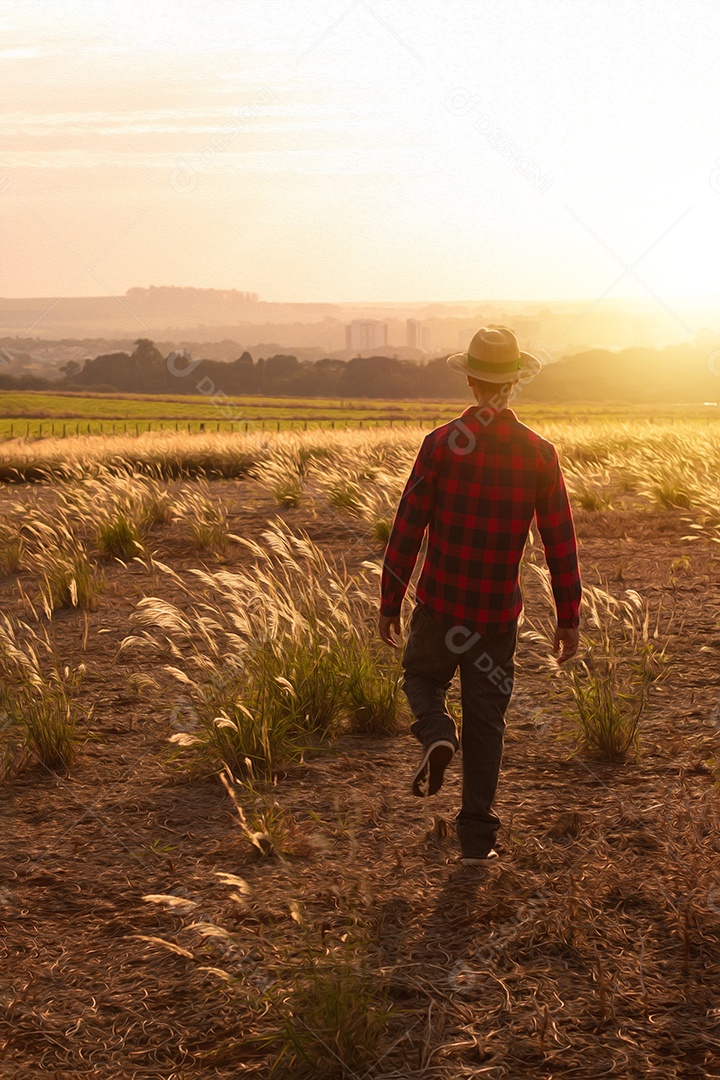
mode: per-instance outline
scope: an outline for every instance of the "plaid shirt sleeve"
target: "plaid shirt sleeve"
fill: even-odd
[[[557,611],[557,626],[563,628],[577,628],[579,624],[579,610],[582,591],[573,518],[564,480],[560,467],[556,450],[552,446],[552,455],[538,475],[536,494],[536,519],[544,547],[547,564],[550,571],[553,594]]]
[[[435,502],[435,490],[437,479],[437,465],[433,458],[433,445],[431,436],[427,436],[422,445],[400,500],[385,553],[381,583],[380,615],[393,617],[399,615],[403,601]]]

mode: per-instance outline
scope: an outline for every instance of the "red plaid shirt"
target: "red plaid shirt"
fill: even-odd
[[[380,611],[385,616],[398,616],[426,529],[429,543],[415,598],[438,623],[463,625],[489,634],[508,630],[523,608],[519,580],[519,567],[530,527],[535,516],[550,571],[559,627],[578,627],[581,587],[574,522],[555,446],[521,423],[509,407],[500,412],[474,405],[456,419],[432,431],[423,442],[399,504],[384,559]]]

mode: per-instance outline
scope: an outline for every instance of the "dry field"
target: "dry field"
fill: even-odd
[[[445,1080],[467,1077],[720,1077],[720,596],[720,446],[715,422],[617,423],[578,420],[537,425],[559,448],[574,506],[586,595],[580,656],[560,671],[550,654],[552,614],[541,546],[533,535],[523,565],[525,605],[499,798],[502,858],[488,870],[458,868],[453,823],[460,791],[457,763],[438,796],[423,805],[408,792],[417,746],[409,736],[396,661],[373,635],[379,566],[394,507],[423,431],[91,438],[0,445],[0,738],[2,979],[0,985],[0,1076],[189,1079],[195,1076]]]

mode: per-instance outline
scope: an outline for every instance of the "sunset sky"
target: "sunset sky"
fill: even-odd
[[[684,297],[710,297],[720,289],[720,129],[718,125],[720,10],[717,0],[452,0],[442,3],[418,0],[66,0],[62,2],[0,3],[0,296],[44,296],[122,293],[131,286],[171,284],[254,290],[267,300],[415,300],[638,297],[669,305]]]

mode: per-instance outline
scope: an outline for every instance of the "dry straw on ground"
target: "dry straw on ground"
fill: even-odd
[[[250,436],[150,436],[3,444],[0,451],[5,487],[0,508],[2,629],[3,869],[0,900],[7,978],[0,1000],[0,1042],[8,1075],[189,1078],[194,1075],[400,1078],[645,1076],[683,1080],[720,1075],[720,900],[718,803],[720,450],[712,424],[610,424],[578,421],[542,427],[560,450],[575,508],[586,594],[582,657],[561,673],[547,652],[553,617],[537,536],[528,546],[523,573],[526,605],[498,807],[504,822],[500,863],[490,872],[457,869],[453,819],[459,795],[456,764],[432,805],[421,806],[406,790],[416,747],[396,723],[398,669],[373,637],[377,571],[396,499],[422,436],[419,430]],[[50,587],[64,566],[65,593]]]

